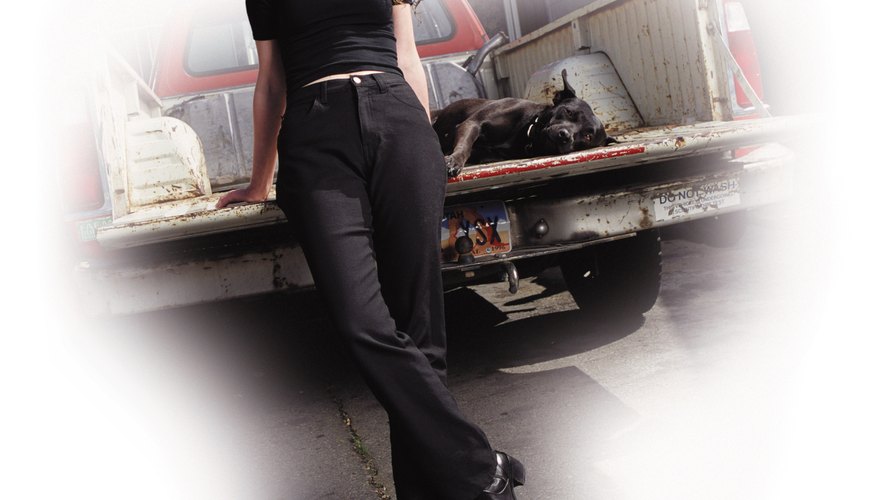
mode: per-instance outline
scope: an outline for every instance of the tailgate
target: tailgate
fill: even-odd
[[[448,196],[532,183],[578,175],[713,153],[780,140],[802,130],[812,121],[804,117],[777,117],[764,119],[730,122],[708,122],[691,125],[637,130],[617,137],[619,144],[558,156],[467,166],[458,177],[449,180],[447,191]],[[96,230],[96,239],[105,248],[126,248],[275,224],[284,221],[285,217],[273,201],[273,191],[268,202],[238,206],[217,210],[213,208],[222,193],[199,198],[169,202],[142,208]]]

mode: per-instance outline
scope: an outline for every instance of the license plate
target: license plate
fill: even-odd
[[[741,204],[740,185],[737,177],[694,185],[684,188],[665,191],[657,194],[653,197],[656,221],[665,221],[710,212]]]
[[[77,226],[79,234],[79,240],[83,242],[95,241],[97,230],[102,227],[112,224],[112,217],[105,217],[103,218],[86,220],[78,222]]]
[[[444,216],[441,223],[442,251],[442,261],[447,262],[453,262],[457,260],[458,256],[455,246],[457,239],[466,236],[473,242],[472,255],[475,257],[505,253],[511,250],[511,232],[509,220],[505,204],[500,201],[488,201],[482,203],[446,206]]]

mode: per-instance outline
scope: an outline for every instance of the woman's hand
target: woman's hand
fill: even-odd
[[[255,189],[252,185],[248,186],[248,187],[231,191],[222,196],[216,205],[216,209],[223,208],[232,203],[243,202],[264,202],[267,198],[267,192]]]

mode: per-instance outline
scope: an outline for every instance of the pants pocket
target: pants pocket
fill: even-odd
[[[407,106],[423,112],[425,115],[425,110],[413,89],[406,83],[400,83],[388,87],[388,93],[399,102]]]

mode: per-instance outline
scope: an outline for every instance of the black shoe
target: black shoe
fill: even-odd
[[[486,488],[482,492],[475,500],[516,500],[513,488],[524,484],[525,480],[525,470],[523,464],[516,459],[500,451],[496,451],[497,466],[492,483]]]

